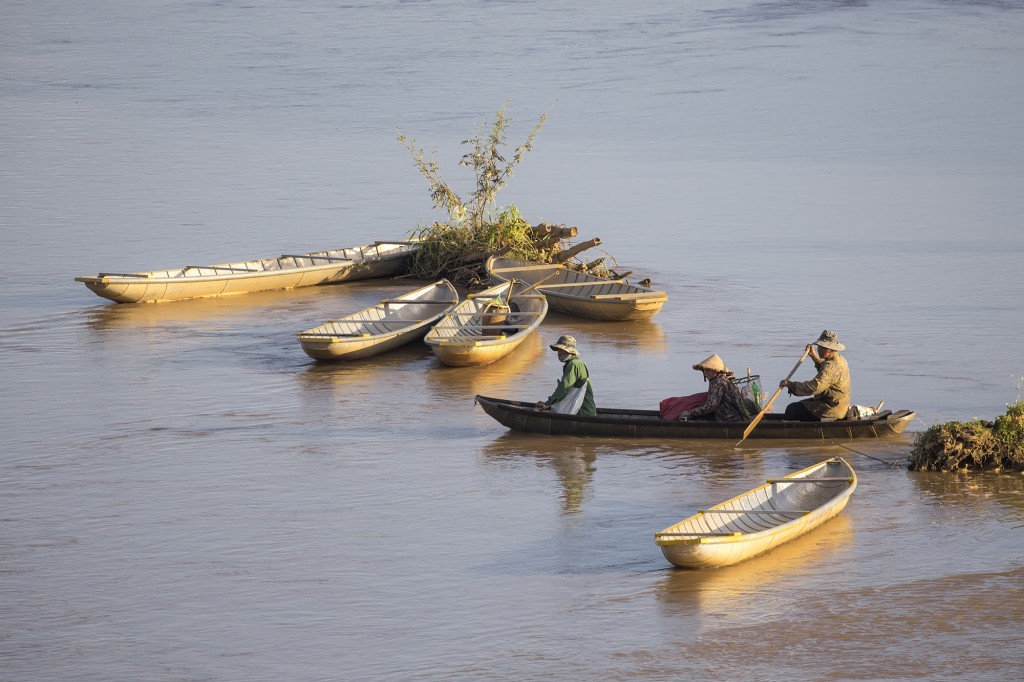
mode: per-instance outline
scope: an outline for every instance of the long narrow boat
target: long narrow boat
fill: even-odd
[[[597,320],[617,321],[649,319],[656,315],[668,299],[665,293],[630,284],[621,279],[608,279],[577,271],[560,264],[545,264],[521,260],[491,257],[486,264],[488,274],[493,284],[515,279],[532,285],[540,283],[536,289],[546,295],[553,310]]]
[[[522,343],[542,322],[548,311],[548,303],[544,296],[535,292],[527,293],[528,286],[517,281],[503,283],[471,295],[443,317],[426,335],[425,340],[441,363],[453,366],[476,366],[489,364],[506,356]],[[494,300],[500,300],[511,309],[503,321],[493,318],[489,311]]]
[[[196,266],[192,265],[166,270],[128,273],[102,272],[95,276],[78,276],[75,281],[82,282],[97,295],[119,303],[172,301],[318,285],[352,280],[393,276],[399,273],[419,247],[419,242],[413,241],[383,242],[301,254],[286,254],[277,257],[212,265]]]
[[[700,568],[728,566],[750,558],[816,528],[842,511],[857,485],[856,472],[842,457],[836,457],[781,478],[768,480],[766,484],[724,502],[717,504],[655,534],[655,540],[670,563],[679,568]]]
[[[423,338],[427,332],[443,315],[452,311],[459,301],[459,294],[447,279],[442,280],[390,299],[386,299],[371,307],[297,334],[297,338],[306,354],[317,360],[357,360],[375,355]]]
[[[740,441],[747,422],[683,421],[664,421],[657,410],[598,408],[596,417],[560,414],[535,410],[535,404],[476,395],[475,400],[488,415],[512,430],[550,435],[675,439],[718,439]],[[747,439],[798,439],[841,440],[879,438],[902,433],[916,416],[915,412],[907,410],[895,412],[887,410],[862,419],[804,422],[784,420],[781,414],[767,413]]]

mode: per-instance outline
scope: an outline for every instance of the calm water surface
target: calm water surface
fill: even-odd
[[[848,349],[857,403],[918,410],[913,432],[941,420],[996,416],[1021,393],[1024,178],[1024,4],[1017,2],[531,2],[165,2],[0,2],[0,286],[0,678],[7,680],[538,680],[543,679],[1016,680],[1024,660],[1024,476],[911,474],[886,463],[905,461],[913,434],[882,442],[745,444],[550,438],[508,433],[472,404],[476,393],[532,400],[548,395],[560,370],[547,345],[564,332],[576,335],[602,405],[642,407],[701,389],[691,365],[714,352],[773,386],[824,327],[836,329]],[[456,164],[468,137],[508,98],[516,145],[544,110],[551,117],[502,198],[531,219],[576,225],[631,271],[669,293],[670,301],[654,321],[632,325],[603,324],[554,314],[515,354],[488,368],[451,369],[415,345],[358,365],[315,365],[302,353],[293,333],[415,287],[415,281],[382,281],[164,305],[109,306],[72,280],[77,275],[237,260],[397,238],[434,218],[425,185],[395,137],[397,127],[431,151],[459,192],[469,185]],[[653,541],[653,532],[763,481],[835,455],[851,458],[861,482],[847,510],[825,527],[746,564],[715,571],[673,571]]]

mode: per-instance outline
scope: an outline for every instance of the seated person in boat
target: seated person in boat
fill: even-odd
[[[550,410],[561,413],[571,412],[580,416],[597,416],[596,405],[587,367],[579,356],[574,336],[562,335],[550,348],[558,352],[558,358],[563,364],[562,376],[553,392],[546,401],[537,401],[535,406],[538,411]],[[582,403],[578,410],[567,409],[580,400],[580,394],[582,394]]]
[[[850,408],[850,374],[847,362],[840,354],[845,348],[834,331],[824,330],[817,340],[808,345],[808,352],[818,372],[813,379],[801,382],[782,380],[779,388],[787,388],[790,395],[812,397],[788,404],[784,417],[788,420],[807,421],[820,421],[824,419],[844,419]]]
[[[693,369],[703,372],[704,379],[709,385],[703,401],[681,412],[676,418],[680,420],[703,420],[733,422],[741,422],[747,420],[743,413],[741,391],[734,381],[734,374],[716,353],[697,364],[693,365]],[[692,399],[703,394],[687,397]]]

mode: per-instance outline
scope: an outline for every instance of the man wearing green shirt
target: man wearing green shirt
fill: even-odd
[[[538,401],[535,406],[537,410],[547,410],[560,401],[574,388],[581,388],[585,386],[585,393],[582,405],[576,413],[580,416],[596,416],[597,412],[592,388],[589,378],[589,371],[577,352],[575,337],[565,335],[560,337],[556,343],[551,345],[551,349],[557,351],[559,361],[564,363],[562,376],[554,391],[546,401]]]

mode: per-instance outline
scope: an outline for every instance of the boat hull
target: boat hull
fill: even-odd
[[[677,421],[661,421],[658,411],[598,408],[597,417],[559,414],[536,410],[533,403],[506,400],[477,395],[475,400],[487,414],[506,427],[516,431],[549,435],[589,436],[617,438],[700,439],[741,440],[747,422]],[[914,412],[905,410],[896,413],[886,412],[873,418],[824,422],[806,422],[786,421],[777,414],[767,414],[749,435],[748,439],[777,439],[847,440],[856,439],[882,438],[902,433],[916,416]]]
[[[655,539],[669,563],[679,568],[708,568],[728,566],[750,559],[820,526],[843,510],[857,486],[856,473],[843,458],[833,458],[781,479],[770,479],[767,484],[705,510],[655,534]]]
[[[95,276],[82,276],[74,278],[98,296],[119,303],[164,302],[312,286],[362,279],[388,277],[398,274],[405,266],[417,247],[414,243],[387,244],[383,243],[300,255],[206,266],[187,266],[177,269],[138,273],[101,273]]]
[[[452,311],[459,301],[458,293],[448,280],[441,280],[371,307],[297,334],[297,338],[304,352],[313,359],[322,361],[339,360],[360,360],[391,350],[423,338],[430,328],[445,314]]]
[[[660,311],[667,299],[666,294],[616,280],[609,280],[573,270],[558,264],[543,264],[520,260],[495,258],[491,257],[487,263],[488,274],[492,282],[499,283],[513,279],[537,286],[537,290],[547,297],[551,309],[568,314],[603,321],[630,321],[651,319]]]
[[[460,303],[428,332],[424,340],[440,362],[449,366],[460,367],[488,365],[505,357],[521,345],[539,326],[548,312],[548,303],[544,295],[533,293],[522,295],[514,293],[526,289],[522,284],[506,282],[472,295]],[[508,314],[508,319],[497,328],[491,327],[495,323],[487,321],[487,303],[497,297],[518,309]]]

